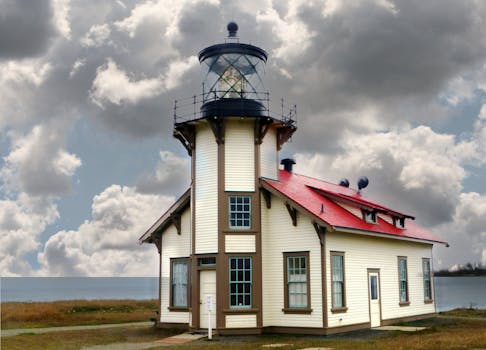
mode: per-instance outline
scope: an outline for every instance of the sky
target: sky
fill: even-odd
[[[0,276],[157,276],[158,253],[153,245],[138,245],[138,237],[189,187],[190,163],[186,150],[172,135],[174,100],[187,98],[202,92],[198,52],[209,45],[224,42],[228,21],[238,22],[240,41],[260,46],[269,53],[264,85],[274,99],[297,104],[298,129],[280,155],[296,159],[295,172],[337,183],[347,177],[355,188],[358,177],[367,176],[371,182],[363,194],[394,209],[416,216],[416,222],[451,244],[449,248],[439,245],[434,248],[435,270],[469,262],[486,264],[486,34],[486,1],[465,0],[319,0],[248,0],[244,1],[214,0],[0,0]]]

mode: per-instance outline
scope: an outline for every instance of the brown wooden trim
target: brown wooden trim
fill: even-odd
[[[293,208],[289,203],[285,203],[285,205],[290,216],[292,221],[293,226],[297,226],[297,209]]]
[[[267,209],[271,209],[271,193],[267,190],[262,188],[261,191],[261,193],[265,201],[266,207]]]
[[[345,261],[345,252],[330,251],[330,265],[331,271],[330,269],[331,281],[331,306],[332,304],[331,312],[334,313],[346,312],[347,311],[346,292],[346,284]],[[342,256],[342,260],[343,266],[342,265],[343,273],[343,295],[342,297],[343,301],[343,305],[338,307],[337,308],[334,304],[334,300],[333,296],[334,294],[333,273],[333,261],[332,257],[335,256]]]
[[[190,304],[191,300],[189,290],[190,287],[191,275],[190,276],[191,271],[190,258],[184,257],[179,258],[170,258],[169,264],[170,266],[169,289],[169,305],[168,309],[172,311],[188,311],[188,308],[192,305]],[[187,299],[186,301],[187,307],[179,307],[173,305],[172,283],[173,275],[173,262],[186,262],[187,266],[188,279],[187,282],[187,289],[186,293]]]
[[[228,207],[227,200],[225,193],[225,147],[224,143],[218,143],[217,155],[218,159],[217,171],[218,173],[217,183],[218,199],[218,229],[218,248],[216,266],[216,286],[217,292],[216,299],[216,328],[221,329],[225,327],[225,317],[223,311],[227,302],[227,291],[229,287],[228,278],[228,261],[224,253],[225,249],[225,235],[223,231],[227,226]]]
[[[281,310],[285,313],[308,313],[312,312],[311,305],[311,293],[310,270],[310,256],[309,251],[302,251],[298,252],[283,252],[283,268],[284,284],[283,288],[284,292],[284,308]],[[290,307],[289,304],[288,281],[288,268],[287,261],[289,257],[304,257],[306,265],[306,280],[307,300],[307,304],[305,308]]]
[[[189,312],[190,310],[190,308],[188,307],[176,307],[170,306],[166,308],[168,309],[168,310],[172,312]]]
[[[254,314],[260,311],[260,310],[261,309],[252,307],[253,308],[229,308],[223,309],[224,314]]]
[[[159,279],[158,292],[159,296],[158,305],[158,320],[157,324],[161,321],[162,313],[162,264],[162,237],[161,237],[158,248],[159,250]]]
[[[431,267],[432,269],[431,259],[429,258],[422,258],[422,265],[423,281],[423,285],[425,288],[425,279],[424,262],[426,262],[427,260],[429,267],[429,271],[430,291],[430,298],[426,298],[424,292],[424,303],[428,304],[429,303],[433,303],[434,296],[433,293],[433,280],[432,282],[433,277]]]
[[[256,230],[255,230],[237,229],[239,230],[234,229],[236,230],[223,230],[222,232],[227,235],[256,235],[260,232]]]
[[[257,335],[262,334],[263,331],[262,328],[256,327],[252,327],[254,328],[218,328],[217,331],[219,335]]]
[[[194,134],[194,142],[191,160],[191,195],[190,202],[191,224],[191,283],[190,287],[191,303],[192,308],[191,311],[191,322],[190,327],[199,327],[199,296],[200,292],[199,281],[199,275],[197,272],[197,259],[195,255],[196,249],[195,245],[196,245],[195,227],[196,221],[195,211],[196,195],[196,186],[195,177],[196,173],[197,133]]]
[[[314,222],[314,226],[319,239],[320,245],[321,267],[321,283],[322,297],[321,301],[322,303],[322,307],[323,327],[328,328],[328,319],[327,312],[328,308],[327,299],[328,290],[327,285],[327,276],[326,253],[326,244],[325,240],[326,228],[321,226]]]
[[[331,311],[333,314],[340,313],[346,313],[348,309],[348,307],[333,307],[332,306]]]
[[[294,334],[315,335],[324,335],[326,334],[326,330],[325,328],[303,327],[299,327],[277,326],[269,326],[263,328],[264,333],[268,333],[273,334],[271,333],[280,334]]]
[[[436,317],[438,313],[428,313],[426,314],[408,316],[382,320],[382,326],[386,326],[391,325],[398,323],[409,322],[430,318]]]
[[[409,286],[408,270],[408,266],[407,257],[405,256],[398,256],[397,259],[398,279],[399,305],[400,306],[406,306],[410,305]],[[405,271],[406,277],[406,301],[401,301],[400,284],[400,261],[401,261],[404,260],[405,262],[406,267]]]
[[[254,177],[254,185],[255,191],[254,208],[255,208],[253,216],[254,224],[254,228],[256,229],[255,248],[256,253],[255,258],[256,265],[253,270],[254,275],[253,279],[255,284],[254,293],[254,301],[253,306],[258,309],[257,316],[257,326],[260,330],[263,325],[263,316],[262,312],[263,306],[263,299],[262,254],[262,236],[261,213],[262,209],[261,204],[259,180],[261,175],[261,152],[260,143],[255,144],[254,150],[255,154],[254,158],[255,164],[254,168],[255,172]],[[263,134],[262,139],[268,130],[268,127]]]
[[[311,308],[282,308],[282,312],[286,314],[311,314],[313,311],[313,309]]]

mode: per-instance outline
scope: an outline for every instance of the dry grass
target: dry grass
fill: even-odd
[[[1,326],[3,329],[18,328],[26,328],[58,326],[84,325],[146,321],[155,316],[158,305],[156,300],[145,300],[141,301],[131,300],[104,300],[92,301],[79,300],[75,301],[39,302],[14,302],[2,303],[1,308]]]
[[[123,327],[117,328],[94,330],[57,332],[55,333],[38,334],[28,333],[11,337],[1,338],[1,350],[22,350],[29,349],[33,350],[37,349],[50,350],[75,350],[80,349],[85,346],[131,342],[135,343],[152,341],[164,338],[172,335],[178,331],[156,329],[152,327]]]
[[[458,309],[457,309],[445,312],[441,312],[441,315],[451,316],[464,317],[482,318],[486,318],[486,309],[463,308],[462,308]]]

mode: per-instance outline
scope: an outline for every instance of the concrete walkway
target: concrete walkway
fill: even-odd
[[[112,324],[92,325],[70,326],[57,327],[39,328],[32,328],[14,329],[0,330],[1,337],[5,337],[14,336],[22,334],[37,334],[62,331],[81,330],[103,329],[107,328],[128,327],[142,327],[149,326],[153,325],[153,322],[138,322],[128,323]]]

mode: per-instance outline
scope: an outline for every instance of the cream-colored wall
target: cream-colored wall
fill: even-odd
[[[225,128],[225,191],[255,191],[255,160],[254,130],[253,121],[233,118],[227,121]]]
[[[241,253],[254,252],[256,251],[255,240],[255,235],[251,234],[252,235],[246,235],[241,234],[237,235],[225,235],[225,249],[226,253]]]
[[[168,308],[170,304],[169,298],[170,292],[170,258],[189,257],[191,250],[190,240],[191,236],[191,227],[190,210],[189,208],[182,213],[181,222],[181,235],[178,234],[174,225],[172,225],[162,234],[162,252],[161,271],[162,275],[161,286],[161,300],[160,321],[164,323],[189,323],[189,312],[170,312]]]
[[[297,221],[297,226],[293,226],[284,202],[275,196],[271,197],[271,209],[267,209],[264,199],[262,202],[262,280],[263,298],[263,326],[318,327],[323,327],[322,310],[321,266],[320,247],[319,239],[311,222],[307,216],[298,214]],[[282,310],[284,306],[284,267],[283,252],[297,252],[299,251],[309,251],[309,259],[311,291],[311,314],[285,314]]]
[[[271,179],[278,179],[278,163],[277,140],[277,132],[275,128],[270,128],[265,136],[261,145],[260,146],[260,176]]]
[[[225,316],[226,324],[226,328],[252,328],[257,326],[256,315],[254,314],[243,314],[241,315],[227,315]]]
[[[195,250],[197,254],[204,253],[213,253],[217,252],[218,246],[217,233],[218,235],[218,198],[217,194],[218,172],[217,162],[218,158],[217,144],[213,133],[208,124],[201,124],[197,126],[196,134],[195,165],[195,231],[196,235]]]
[[[380,273],[381,304],[382,320],[431,313],[435,312],[434,304],[424,304],[422,258],[431,258],[431,245],[390,239],[361,236],[354,234],[338,232],[326,233],[326,276],[328,295],[328,327],[334,327],[369,322],[369,311],[367,269],[379,269]],[[331,251],[345,252],[345,280],[347,312],[332,314],[330,256]],[[398,256],[407,256],[410,305],[399,307]]]

